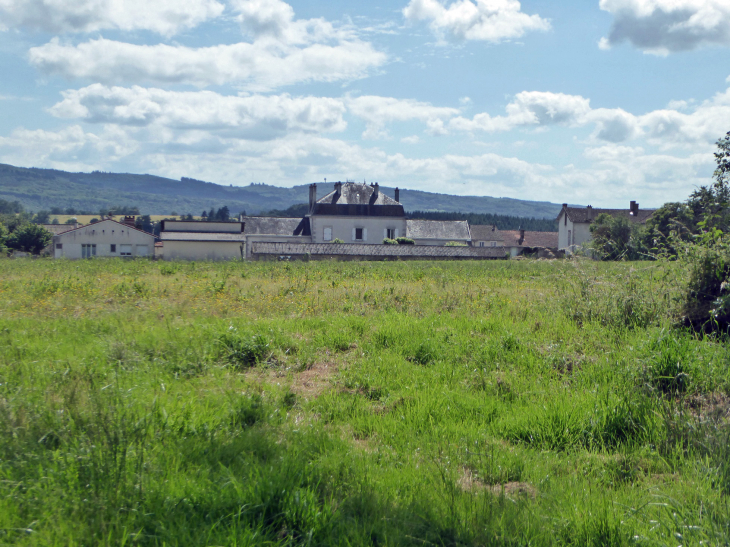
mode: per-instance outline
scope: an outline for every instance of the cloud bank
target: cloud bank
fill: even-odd
[[[682,51],[688,51],[704,45],[715,45],[730,46],[730,3],[726,0],[600,0],[600,8],[612,14],[614,19],[609,36],[602,39],[600,43],[602,48],[608,48],[626,41],[645,52],[661,55]]]

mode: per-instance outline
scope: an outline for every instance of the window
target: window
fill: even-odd
[[[396,239],[396,230],[392,228],[388,228],[386,231],[386,237],[389,239]]]
[[[83,244],[81,245],[82,249],[82,258],[90,258],[94,256],[96,256],[96,244]]]
[[[492,241],[491,244],[492,247],[496,247],[497,243],[496,241]]]
[[[355,228],[355,240],[363,240],[363,229],[361,228]]]
[[[132,245],[122,244],[120,246],[120,255],[123,256],[132,256]]]
[[[568,246],[571,246],[573,244],[572,241],[572,231],[570,230],[568,230]]]
[[[110,247],[110,252],[112,253],[116,253],[116,244],[111,244]]]
[[[323,234],[323,240],[326,241],[332,241],[332,227],[324,227]]]
[[[148,256],[149,253],[149,249],[148,245],[137,245],[136,248],[136,255],[141,257]]]
[[[62,250],[63,246],[61,243],[57,243],[56,245],[56,249],[58,250]]]
[[[485,246],[485,242],[481,241],[483,242],[479,242],[479,247],[483,247]]]

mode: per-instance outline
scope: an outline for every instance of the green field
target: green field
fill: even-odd
[[[703,338],[676,328],[684,275],[681,264],[544,261],[364,263],[163,263],[119,260],[67,261],[2,259],[0,263],[0,545],[577,545],[730,545],[730,353],[725,339]]]

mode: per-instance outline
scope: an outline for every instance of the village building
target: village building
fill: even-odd
[[[96,223],[71,229],[53,236],[53,258],[64,258],[75,259],[99,257],[153,257],[155,249],[155,239],[154,235],[138,229],[134,227],[134,217],[126,216],[122,222],[106,219]]]
[[[559,232],[549,232],[527,231],[523,229],[518,230],[508,230],[502,231],[504,250],[512,257],[523,255],[529,255],[536,256],[540,258],[554,258],[558,250],[558,246]]]
[[[496,225],[470,225],[471,241],[471,245],[477,247],[500,247],[504,245],[504,238],[501,231],[497,227]]]
[[[244,234],[244,223],[238,222],[175,221],[171,220],[162,220],[161,225],[160,241],[163,245],[156,249],[157,257],[166,260],[204,260],[215,261],[245,258],[246,243]]]
[[[558,249],[574,252],[579,247],[593,238],[589,227],[600,214],[607,214],[614,217],[621,216],[626,218],[633,223],[644,224],[653,214],[655,210],[641,210],[637,201],[630,201],[629,209],[608,209],[594,208],[590,205],[584,208],[580,207],[570,207],[564,203],[557,218],[558,224]]]

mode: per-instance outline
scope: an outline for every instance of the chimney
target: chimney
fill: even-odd
[[[635,201],[630,201],[630,213],[633,217],[638,215],[639,208],[639,204]]]
[[[376,182],[373,186],[373,195],[377,197],[379,193],[379,183]]]
[[[342,193],[342,182],[338,181],[334,186],[335,192],[338,196]]]
[[[310,184],[309,189],[309,208],[310,212],[313,212],[315,204],[317,200],[316,196],[317,192],[316,184]]]
[[[520,226],[519,230],[520,236],[518,243],[520,245],[522,245],[524,241],[525,235],[525,230]]]
[[[587,208],[587,218],[588,220],[592,220],[593,216],[593,210],[591,205],[588,205]]]
[[[123,224],[130,227],[135,227],[135,216],[131,215],[133,216],[124,216],[124,218],[122,224]]]
[[[399,197],[399,188],[396,187],[394,193],[394,198],[396,202],[400,202]]]

